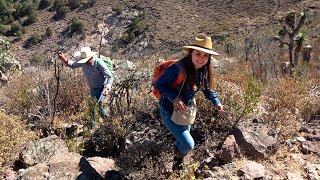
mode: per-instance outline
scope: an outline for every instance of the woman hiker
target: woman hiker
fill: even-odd
[[[162,121],[176,139],[174,146],[175,152],[173,170],[181,170],[183,165],[183,160],[186,155],[193,150],[195,144],[190,132],[191,125],[179,125],[174,122],[171,117],[174,109],[184,111],[190,106],[191,106],[196,93],[201,89],[204,94],[212,103],[215,109],[221,112],[223,111],[223,107],[214,90],[213,66],[209,59],[213,55],[220,55],[213,51],[211,38],[203,34],[197,34],[192,45],[183,47],[184,50],[187,51],[187,55],[168,67],[155,83],[155,87],[159,90],[161,97],[159,102],[160,108],[160,114]],[[173,88],[171,84],[175,82],[182,70],[186,76],[182,85],[182,89],[177,88]]]

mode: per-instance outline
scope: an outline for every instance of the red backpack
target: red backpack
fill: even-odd
[[[170,85],[172,88],[176,88],[178,85],[182,84],[183,81],[186,73],[185,72],[185,68],[183,68],[183,67],[178,59],[174,59],[176,60],[169,60],[162,62],[155,67],[153,75],[152,85],[153,89],[152,91],[155,97],[159,100],[161,96],[161,95],[158,89],[156,89],[155,84],[155,83],[164,72],[166,68],[175,63],[178,65],[179,69],[179,74],[177,80]]]

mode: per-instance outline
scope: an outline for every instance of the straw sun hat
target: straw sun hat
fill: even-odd
[[[79,51],[75,52],[74,57],[78,64],[79,63],[86,63],[88,60],[98,54],[96,53],[98,52],[94,52],[90,50],[92,49],[89,47],[84,47]]]
[[[207,36],[203,34],[197,34],[192,44],[193,45],[187,46],[183,46],[183,49],[186,51],[190,52],[190,49],[194,49],[199,50],[212,55],[219,55],[218,53],[213,51],[212,48],[212,42],[211,37]]]

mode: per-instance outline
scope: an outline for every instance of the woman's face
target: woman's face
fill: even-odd
[[[193,50],[191,54],[192,56],[192,61],[195,69],[197,70],[203,66],[208,62],[209,58],[210,55],[207,53],[197,50]]]

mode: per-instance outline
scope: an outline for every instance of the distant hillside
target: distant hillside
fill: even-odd
[[[250,32],[259,29],[272,32],[281,25],[277,21],[286,13],[293,10],[300,11],[306,7],[319,8],[319,2],[314,0],[296,1],[298,0],[260,0],[254,1],[246,0],[236,1],[232,0],[200,1],[193,0],[177,1],[172,0],[164,1],[151,0],[121,1],[98,0],[91,8],[83,5],[67,13],[65,18],[58,20],[54,20],[55,11],[50,11],[50,7],[39,11],[38,21],[24,28],[26,32],[18,42],[15,37],[10,37],[13,43],[13,50],[18,60],[26,62],[35,54],[39,53],[46,57],[52,54],[60,47],[72,51],[80,46],[87,45],[98,48],[101,36],[97,31],[97,24],[104,23],[109,28],[109,32],[105,37],[107,41],[102,50],[107,53],[119,58],[124,57],[144,58],[154,55],[164,57],[169,56],[174,53],[180,51],[179,47],[186,44],[191,41],[193,36],[199,32],[204,32],[212,36],[222,36],[226,41],[230,39],[234,41],[246,35]],[[144,15],[141,19],[142,33],[129,43],[124,42],[130,34],[130,22],[126,22],[140,13]],[[48,27],[52,28],[53,34],[50,38],[46,38],[38,44],[28,48],[24,47],[25,43],[33,34],[44,35]],[[71,20],[75,17],[79,18],[84,24],[84,35],[67,36],[66,33],[70,32],[70,28]],[[219,51],[223,51],[223,47],[216,46]],[[122,29],[117,28],[121,23]]]

